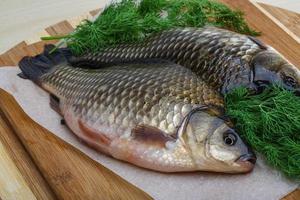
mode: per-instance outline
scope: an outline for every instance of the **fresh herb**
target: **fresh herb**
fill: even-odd
[[[263,155],[269,164],[282,171],[286,175],[291,178],[300,179],[300,98],[296,96],[291,92],[283,89],[277,86],[273,86],[267,88],[264,92],[258,95],[251,95],[245,87],[237,89],[225,96],[226,107],[227,113],[231,118],[235,120],[237,129],[241,135],[255,150]]]
[[[209,0],[142,0],[139,4],[134,0],[123,0],[120,2],[115,2],[108,6],[97,19],[93,22],[86,20],[79,25],[74,32],[69,35],[64,36],[44,37],[44,40],[65,38],[69,47],[75,54],[79,55],[87,51],[97,52],[106,47],[115,45],[121,43],[128,43],[139,42],[151,34],[175,27],[202,27],[208,24],[232,30],[244,34],[257,35],[258,33],[249,28],[244,19],[242,12],[232,10],[223,4]]]

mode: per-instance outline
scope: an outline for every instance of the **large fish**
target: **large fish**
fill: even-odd
[[[219,116],[220,111],[216,108],[223,105],[222,97],[214,90],[208,86],[188,69],[169,62],[155,61],[148,61],[143,63],[121,64],[110,67],[98,69],[87,69],[75,68],[66,64],[58,64],[62,58],[60,50],[50,55],[48,53],[52,46],[48,46],[43,54],[35,57],[25,57],[19,64],[22,71],[21,76],[32,80],[51,93],[51,103],[53,108],[60,112],[69,128],[80,138],[91,146],[118,159],[126,161],[145,168],[165,172],[196,171],[209,171],[233,173],[247,172],[252,170],[255,162],[255,156],[245,144],[227,121]]]
[[[149,58],[161,58],[173,61],[192,70],[194,72],[211,86],[219,91],[223,94],[234,88],[241,86],[245,86],[256,90],[267,84],[274,83],[280,84],[288,89],[300,92],[300,73],[298,69],[287,61],[277,52],[269,46],[267,46],[255,38],[243,35],[226,30],[210,26],[202,28],[178,28],[162,32],[151,36],[143,42],[135,44],[124,44],[104,49],[98,53],[88,53],[80,57],[71,59],[73,66],[87,66],[100,67],[110,63],[124,61]]]

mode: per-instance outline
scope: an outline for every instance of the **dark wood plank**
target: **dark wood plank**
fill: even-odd
[[[300,190],[298,189],[296,190],[293,192],[292,192],[283,198],[281,199],[284,200],[299,200],[300,198]]]

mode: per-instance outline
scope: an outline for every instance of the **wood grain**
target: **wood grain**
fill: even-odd
[[[37,199],[47,199],[49,200],[56,199],[54,194],[36,167],[34,163],[28,154],[25,150],[19,139],[15,134],[12,129],[8,121],[3,118],[4,114],[0,110],[0,140],[3,146],[4,146],[15,165],[17,167],[28,186],[31,190],[36,198]]]
[[[0,169],[0,196],[4,199],[14,199],[18,200],[27,199],[36,199],[26,182],[19,171],[14,164],[10,157],[5,148],[1,143],[0,145],[0,158],[1,162]]]
[[[34,162],[42,173],[50,186],[58,198],[59,199],[100,199],[105,197],[105,199],[151,199],[151,197],[109,170],[92,160],[82,153],[57,137],[53,134],[36,123],[27,116],[20,107],[11,95],[0,89],[0,107],[6,119],[12,126],[14,131],[20,139],[25,148],[32,158]]]
[[[300,53],[299,51],[300,47],[300,43],[294,40],[293,37],[288,34],[273,21],[268,17],[261,11],[257,9],[255,5],[249,1],[245,0],[218,0],[228,5],[233,8],[238,9],[244,12],[246,20],[251,27],[263,33],[259,38],[267,44],[272,46],[281,53],[291,62],[299,68],[300,68]]]
[[[262,3],[258,3],[254,2],[254,5],[259,9],[272,20],[281,28],[285,31],[299,43],[300,43],[300,14],[290,11],[280,8]]]
[[[295,190],[294,192],[292,192],[280,200],[299,200],[300,198],[300,189]]]

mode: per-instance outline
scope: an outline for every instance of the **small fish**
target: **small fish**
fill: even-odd
[[[223,112],[219,108],[223,103],[223,99],[218,92],[208,86],[195,75],[191,70],[169,62],[157,60],[138,63],[122,64],[100,69],[89,69],[75,68],[65,63],[61,63],[64,59],[61,49],[52,54],[48,53],[53,46],[47,46],[43,54],[33,57],[24,57],[19,65],[22,72],[21,77],[30,79],[52,94],[50,105],[62,115],[67,126],[80,138],[92,147],[110,156],[136,165],[145,168],[163,172],[204,171],[235,173],[249,172],[253,169],[256,158],[253,153],[234,130],[229,122],[220,116]]]
[[[257,90],[261,87],[273,83],[280,84],[287,89],[294,90],[299,93],[300,91],[300,71],[285,59],[271,47],[264,44],[256,38],[236,33],[226,30],[210,26],[202,28],[178,28],[162,32],[151,36],[143,42],[135,44],[123,44],[113,47],[107,48],[98,53],[88,53],[80,57],[70,59],[73,66],[83,66],[100,67],[115,62],[124,62],[138,59],[153,58],[158,58],[167,59],[190,69],[205,81],[206,83],[224,94],[237,87],[243,86]]]

